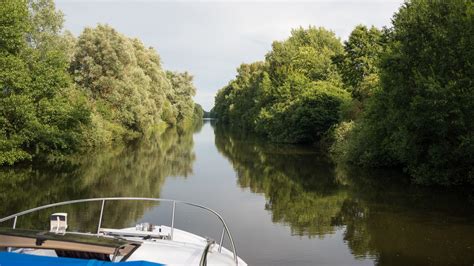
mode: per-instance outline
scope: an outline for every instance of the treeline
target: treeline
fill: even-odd
[[[63,14],[55,8],[53,0],[1,0],[0,11],[0,164],[13,164],[20,161],[29,160],[39,155],[61,155],[79,150],[82,147],[92,147],[107,144],[114,141],[135,138],[149,132],[158,127],[175,126],[186,126],[192,124],[195,117],[201,118],[203,113],[202,108],[194,103],[192,98],[196,91],[190,74],[166,71],[162,68],[159,55],[153,48],[148,48],[139,40],[126,37],[107,25],[99,25],[94,28],[87,28],[76,38],[69,32],[63,30]]]
[[[259,133],[274,141],[293,143],[325,143],[336,161],[371,167],[401,167],[412,176],[415,183],[448,185],[455,184],[474,184],[474,90],[473,86],[474,66],[474,10],[472,1],[461,0],[443,1],[414,0],[405,2],[393,17],[391,28],[378,29],[374,27],[357,26],[343,44],[332,32],[322,28],[295,29],[287,40],[274,42],[264,61],[239,66],[237,77],[217,93],[213,113],[221,123],[227,123]]]
[[[350,101],[350,94],[343,88],[341,78],[337,71],[336,65],[332,63],[332,57],[343,55],[343,46],[333,33],[322,28],[315,28],[311,27],[307,29],[300,28],[292,31],[292,36],[286,41],[273,43],[273,49],[267,54],[265,62],[258,62],[251,64],[244,64],[239,67],[237,77],[217,93],[213,112],[221,122],[228,122],[245,128],[252,129],[267,136],[274,141],[285,142],[315,142],[333,125],[338,122],[342,111],[341,106],[347,105]]]

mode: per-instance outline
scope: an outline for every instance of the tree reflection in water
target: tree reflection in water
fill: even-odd
[[[39,165],[24,167],[19,167],[0,171],[0,214],[5,215],[50,203],[83,198],[129,196],[138,197],[160,197],[160,191],[166,177],[172,176],[179,177],[185,177],[192,174],[192,167],[195,157],[193,150],[193,130],[176,128],[169,128],[163,132],[150,135],[129,145],[119,145],[82,154],[57,162],[50,162]],[[40,226],[46,229],[49,215],[55,211],[67,212],[70,216],[69,223],[71,229],[95,232],[100,211],[100,202],[93,203],[78,204],[46,210],[19,218],[17,228],[36,228]],[[123,226],[130,225],[144,214],[154,203],[123,201],[107,203],[104,216],[104,226]],[[202,124],[196,126],[197,131]]]
[[[404,175],[398,172],[382,171],[366,171],[328,163],[315,149],[286,145],[265,143],[250,135],[215,125],[215,143],[218,149],[232,164],[237,174],[239,185],[256,193],[263,193],[267,202],[264,208],[271,211],[273,222],[288,225],[293,235],[321,238],[338,230],[343,232],[344,240],[355,257],[374,257],[377,265],[472,265],[474,261],[474,204],[467,201],[468,193],[453,193],[441,190],[423,188],[409,185]]]
[[[335,231],[333,219],[337,214],[347,196],[347,192],[342,184],[333,178],[335,173],[327,163],[322,163],[315,152],[309,149],[301,149],[287,145],[277,145],[261,142],[249,136],[236,136],[234,132],[224,128],[217,127],[215,131],[216,135],[216,145],[219,151],[231,161],[238,177],[238,182],[241,187],[248,188],[255,193],[263,193],[267,200],[266,209],[271,210],[273,221],[291,225],[292,234],[322,237]]]

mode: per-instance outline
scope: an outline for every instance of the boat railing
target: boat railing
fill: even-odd
[[[222,246],[225,234],[229,239],[232,250],[234,260],[236,265],[238,265],[238,258],[237,253],[233,239],[229,229],[222,216],[215,211],[207,207],[194,203],[169,199],[153,198],[131,197],[109,197],[105,198],[96,198],[72,200],[45,205],[20,212],[10,215],[0,219],[0,223],[7,222],[5,221],[13,220],[13,229],[17,228],[16,227],[18,217],[38,211],[50,208],[78,203],[95,202],[101,202],[101,208],[96,233],[90,235],[100,235],[100,231],[102,223],[105,205],[106,201],[138,201],[161,202],[170,202],[172,207],[171,214],[170,240],[173,240],[173,235],[175,220],[176,205],[181,204],[203,209],[215,215],[221,223],[223,227],[220,239],[218,251],[222,253]]]

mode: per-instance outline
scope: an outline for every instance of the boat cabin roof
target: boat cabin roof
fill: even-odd
[[[127,240],[105,236],[81,234],[73,233],[57,234],[46,231],[20,229],[0,228],[0,247],[26,248],[41,249],[51,249],[57,251],[72,251],[86,253],[126,256],[140,246],[140,242],[131,241]]]

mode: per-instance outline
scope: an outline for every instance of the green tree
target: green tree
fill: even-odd
[[[325,133],[328,130],[339,121],[342,116],[342,106],[345,106],[351,100],[349,94],[336,85],[328,81],[308,82],[298,74],[293,77],[289,77],[285,86],[289,87],[293,90],[300,90],[301,92],[297,97],[288,101],[280,102],[275,103],[268,108],[263,108],[260,113],[257,128],[258,132],[266,132],[272,140],[281,142],[300,143],[312,143],[319,140]]]
[[[110,27],[105,25],[99,25],[96,29],[86,28],[78,39],[76,51],[71,66],[71,71],[78,86],[88,93],[100,120],[106,120],[98,123],[104,124],[104,130],[113,132],[112,135],[143,133],[154,125],[160,124],[162,116],[162,110],[167,100],[166,93],[171,90],[171,86],[161,66],[159,57],[153,49],[147,49],[139,40],[127,38]]]
[[[250,64],[242,64],[237,70],[237,75],[235,79],[231,81],[228,85],[219,91],[216,97],[214,112],[219,113],[219,119],[224,122],[228,122],[251,130],[255,128],[256,124],[256,118],[263,103],[262,102],[263,94],[265,90],[265,76],[268,80],[268,75],[265,71],[265,66],[264,62],[257,62]]]
[[[343,50],[341,43],[333,33],[322,28],[309,27],[308,29],[299,28],[292,31],[292,35],[285,41],[273,43],[271,52],[266,55],[265,62],[257,62],[249,65],[242,64],[235,79],[217,93],[213,112],[221,122],[230,124],[256,131],[274,141],[281,142],[299,143],[304,142],[311,143],[319,140],[324,133],[333,125],[339,121],[350,97],[344,89],[336,67],[332,62],[332,58],[341,54]]]
[[[171,83],[172,89],[168,95],[168,98],[176,112],[177,112],[176,119],[178,123],[188,124],[192,123],[194,111],[194,102],[192,97],[196,94],[196,89],[192,81],[193,77],[187,72],[182,73],[167,71],[167,76]]]
[[[277,96],[286,96],[291,93],[296,94],[300,91],[294,90],[292,91],[278,90],[286,81],[289,75],[296,73],[301,74],[308,79],[312,81],[339,79],[336,68],[332,63],[332,57],[343,53],[343,48],[339,39],[335,37],[334,33],[323,28],[311,27],[305,29],[300,27],[291,31],[291,35],[286,41],[275,41],[272,45],[272,50],[265,56],[269,66],[268,71],[274,87],[281,95]]]
[[[416,183],[444,185],[466,183],[474,184],[474,119],[474,88],[472,82],[474,70],[474,26],[474,6],[472,2],[463,0],[441,1],[414,0],[405,3],[394,17],[387,54],[383,58],[381,68],[381,77],[382,89],[375,94],[360,126],[356,128],[350,157],[356,162],[366,165],[401,165],[412,175]]]
[[[334,58],[342,79],[347,90],[351,92],[353,97],[359,101],[363,101],[373,93],[374,88],[378,83],[379,65],[380,57],[384,47],[384,40],[382,31],[374,27],[368,28],[362,25],[358,25],[351,33],[347,41],[344,42],[344,53]]]
[[[349,158],[350,137],[355,126],[362,115],[367,101],[377,90],[380,86],[380,72],[379,67],[382,54],[387,42],[387,31],[383,32],[374,27],[368,28],[362,25],[358,25],[351,33],[347,41],[344,42],[344,53],[334,57],[333,60],[337,66],[346,90],[350,92],[352,97],[351,103],[347,110],[344,114],[343,121],[331,128],[324,137],[322,146],[327,147],[332,157],[337,161],[347,161]]]
[[[343,53],[343,48],[339,40],[335,37],[334,33],[323,28],[308,27],[309,29],[300,28],[293,30],[291,37],[282,42],[273,42],[272,51],[266,55],[269,77],[271,84],[264,97],[267,104],[260,110],[257,122],[257,131],[268,135],[273,141],[299,143],[303,142],[311,143],[319,140],[324,133],[333,125],[339,121],[343,107],[349,99],[349,95],[342,88],[342,84],[336,67],[332,62],[332,58]]]
[[[179,124],[187,124],[192,125],[194,110],[194,104],[193,97],[196,91],[190,74],[184,73],[167,72],[162,68],[159,55],[153,48],[146,48],[140,40],[126,37],[107,25],[99,25],[95,28],[86,28],[78,38],[75,52],[70,69],[74,77],[76,84],[88,94],[94,110],[93,123],[98,130],[91,132],[91,142],[106,142],[123,137],[127,138],[140,136],[157,126],[165,124],[172,126]]]
[[[62,27],[62,14],[55,10],[54,2],[45,0],[37,1],[15,1],[3,0],[0,9],[1,16],[0,37],[2,44],[0,51],[1,58],[0,83],[1,92],[0,101],[0,164],[12,164],[18,161],[29,159],[40,153],[66,153],[77,149],[81,142],[82,126],[89,122],[89,113],[81,101],[73,102],[69,99],[71,85],[67,70],[68,62],[59,40],[61,39],[59,32]]]
[[[31,157],[29,153],[19,147],[28,140],[31,131],[25,124],[30,117],[34,116],[34,112],[31,100],[26,97],[16,94],[20,93],[26,89],[30,81],[30,76],[28,75],[26,62],[21,57],[21,53],[26,47],[25,37],[29,27],[27,19],[28,15],[27,5],[26,1],[16,1],[2,0],[0,8],[0,85],[1,89],[0,108],[0,164],[8,163],[11,164],[18,160],[26,159]],[[19,106],[23,106],[22,110],[18,110]],[[14,125],[13,119],[17,121]]]
[[[184,73],[168,78],[161,66],[160,58],[154,49],[145,47],[141,41],[125,37],[110,27],[101,25],[94,29],[87,27],[77,40],[69,31],[63,31],[64,15],[55,8],[54,0],[1,0],[0,16],[0,164],[10,164],[42,155],[61,155],[76,151],[85,146],[101,145],[119,139],[136,137],[154,131],[154,127],[173,126],[180,122],[192,124],[194,109],[193,97],[195,93],[191,75]]]
[[[204,116],[205,111],[203,109],[201,105],[196,103],[197,104],[194,104],[193,120],[202,120]]]

